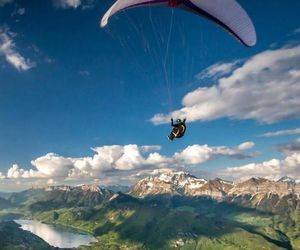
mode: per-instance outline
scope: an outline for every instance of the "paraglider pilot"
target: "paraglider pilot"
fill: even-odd
[[[176,122],[175,124],[172,117],[171,120],[171,126],[174,128],[168,137],[169,140],[172,141],[176,138],[180,138],[184,136],[186,129],[186,125],[185,123],[186,119],[183,120],[179,119],[176,120]]]

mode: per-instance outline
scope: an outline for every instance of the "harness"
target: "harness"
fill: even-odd
[[[172,134],[175,136],[173,137],[178,137],[179,135],[183,135],[186,129],[186,128],[182,123],[176,132],[172,132]]]

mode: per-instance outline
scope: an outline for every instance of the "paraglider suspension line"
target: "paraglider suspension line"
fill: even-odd
[[[165,58],[164,56],[163,66],[165,78],[166,86],[168,94],[169,104],[169,108],[171,112],[173,108],[172,102],[171,87],[168,71],[167,65],[169,54],[169,50],[172,33],[174,20],[174,11],[172,7],[171,12],[171,18],[169,32],[167,40],[166,51]]]

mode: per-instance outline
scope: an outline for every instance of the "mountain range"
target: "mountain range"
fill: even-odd
[[[244,206],[259,209],[264,211],[279,212],[286,212],[286,209],[294,211],[295,210],[300,211],[300,184],[296,181],[290,178],[282,178],[277,181],[273,181],[262,178],[251,178],[245,181],[235,183],[230,181],[226,181],[219,178],[212,180],[207,180],[199,178],[184,172],[164,174],[155,177],[151,176],[141,180],[131,189],[130,193],[138,197],[143,198],[148,196],[167,195],[191,197],[206,197],[215,200],[238,204]]]
[[[273,181],[262,178],[251,178],[247,180],[238,182],[234,182],[223,180],[219,178],[212,180],[206,180],[202,178],[198,178],[186,172],[172,172],[154,176],[150,176],[139,181],[129,190],[128,195],[142,199],[145,198],[162,196],[194,198],[208,198],[220,202],[225,202],[232,203],[265,211],[276,212],[282,212],[300,210],[300,185],[297,181],[287,177],[282,178],[277,181]],[[0,207],[5,208],[13,206],[18,207],[22,206],[34,211],[40,211],[44,208],[51,209],[58,209],[64,207],[93,207],[109,201],[117,194],[125,194],[120,192],[115,192],[108,189],[92,185],[82,185],[73,187],[72,186],[51,186],[44,188],[33,188],[21,192],[13,193],[6,199],[0,197]]]
[[[199,178],[185,172],[172,172],[154,176],[146,177],[135,184],[127,193],[115,192],[101,187],[90,185],[82,185],[74,187],[66,186],[50,186],[46,188],[35,188],[12,194],[1,202],[7,202],[11,208],[4,210],[16,216],[39,220],[43,222],[71,226],[90,233],[97,237],[99,243],[94,243],[88,247],[81,246],[80,249],[222,249],[300,249],[300,185],[297,181],[287,177],[274,181],[262,178],[251,178],[245,181],[233,182],[220,179],[210,180]]]

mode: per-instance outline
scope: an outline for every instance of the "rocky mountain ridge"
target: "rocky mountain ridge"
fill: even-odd
[[[14,193],[7,199],[16,206],[26,206],[30,208],[30,210],[38,210],[47,209],[47,207],[53,208],[70,207],[78,207],[83,206],[90,207],[95,206],[104,202],[110,199],[114,194],[112,191],[93,185],[68,186],[60,185],[62,186],[51,186],[43,188],[34,188],[23,191],[22,192]]]
[[[172,173],[163,174],[156,176],[150,176],[141,180],[131,189],[131,193],[135,194],[140,197],[143,197],[151,195],[164,194],[183,195],[194,196],[201,196],[206,195],[216,199],[221,199],[228,195],[253,194],[263,192],[277,194],[281,196],[293,193],[299,195],[300,195],[300,185],[297,181],[287,177],[282,178],[277,181],[274,181],[263,178],[258,178],[254,177],[245,181],[235,182],[228,181],[218,178],[211,180],[207,180],[202,178],[198,178],[185,172],[170,172]]]
[[[207,180],[196,177],[184,172],[174,172],[176,173],[171,173],[148,177],[139,181],[131,190],[131,194],[141,198],[160,195],[182,196],[195,197],[204,197],[211,198],[218,201],[224,201],[267,211],[272,211],[281,212],[299,210],[300,212],[300,184],[290,178],[279,179],[278,181],[274,181],[263,178],[251,178],[245,181],[235,182],[226,181],[218,178],[214,180]]]

